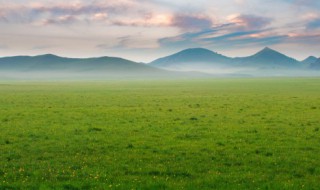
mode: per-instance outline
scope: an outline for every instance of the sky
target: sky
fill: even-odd
[[[0,0],[0,57],[19,55],[36,55],[50,53],[67,57],[91,57],[110,56],[121,57],[139,62],[149,62],[160,57],[168,55],[187,48],[203,47],[228,56],[235,57],[252,55],[261,49],[267,46],[297,59],[301,60],[311,55],[320,57],[320,0],[314,0],[195,0],[67,0]]]

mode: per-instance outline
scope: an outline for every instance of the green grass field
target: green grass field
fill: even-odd
[[[61,82],[0,82],[0,189],[223,189],[320,189],[320,78],[253,79],[211,79],[148,81]]]

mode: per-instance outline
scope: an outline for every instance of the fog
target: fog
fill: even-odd
[[[251,68],[243,69],[245,68],[216,68],[200,69],[186,68],[179,70],[171,68],[166,72],[155,73],[141,72],[105,72],[99,71],[83,72],[61,71],[25,71],[27,72],[19,71],[0,71],[0,80],[5,81],[43,81],[54,80],[52,81],[75,80],[79,81],[86,80],[132,80],[139,79],[144,80],[161,79],[165,80],[170,79],[184,79],[207,78],[214,78],[221,77],[225,78],[234,77],[279,77],[320,77],[320,71],[300,70],[262,70]]]
[[[248,67],[230,66],[214,65],[212,66],[197,64],[192,65],[188,64],[183,64],[178,66],[176,65],[164,68],[163,69],[174,72],[196,72],[206,74],[206,76],[217,77],[217,76],[224,77],[279,77],[283,76],[286,77],[311,77],[320,76],[320,70],[314,70],[303,68],[270,68]]]
[[[162,80],[173,79],[206,78],[215,77],[214,75],[205,73],[197,72],[186,72],[166,71],[164,70],[160,72],[136,72],[138,71],[131,72],[130,70],[126,71],[109,71],[111,72],[103,71],[86,71],[88,72],[83,71],[79,72],[80,71],[70,71],[65,71],[0,71],[0,80],[11,81],[9,80],[20,81],[42,81],[55,80],[53,81],[60,80],[80,80],[78,81],[87,80],[147,80],[160,79]]]

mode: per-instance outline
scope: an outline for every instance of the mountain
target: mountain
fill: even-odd
[[[301,62],[302,64],[310,66],[309,65],[317,61],[317,58],[313,56],[309,56],[309,57],[305,59],[302,61]]]
[[[171,70],[182,71],[198,71],[210,73],[229,73],[251,74],[255,72],[259,72],[262,73],[267,70],[271,73],[274,71],[287,70],[292,70],[303,69],[303,64],[296,60],[272,49],[266,47],[252,56],[244,57],[239,57],[233,58],[222,55],[209,50],[201,48],[187,49],[166,57],[161,58],[154,61],[149,64],[151,65],[160,68]]]
[[[298,68],[302,66],[300,62],[279,52],[274,50],[267,47],[260,51],[255,54],[251,56],[240,58],[235,58],[235,63],[236,61],[238,65],[252,67],[260,69],[287,69]]]
[[[316,70],[320,70],[320,58],[318,58],[315,62],[310,64],[310,69]]]
[[[150,63],[150,65],[161,68],[172,69],[185,69],[190,67],[194,68],[199,67],[210,67],[216,65],[224,66],[230,62],[231,58],[222,55],[204,48],[193,48],[191,49],[187,49],[171,55],[156,60]]]
[[[0,78],[3,79],[72,79],[93,79],[116,78],[130,77],[131,78],[141,78],[148,77],[146,78],[180,77],[179,73],[171,72],[150,66],[142,63],[138,63],[124,59],[115,57],[82,58],[67,58],[49,54],[34,56],[17,56],[0,58]]]
[[[68,76],[74,75],[80,78],[87,77],[99,78],[108,76],[117,77],[127,76],[132,77],[167,77],[206,76],[214,74],[216,76],[287,76],[308,75],[311,71],[317,76],[320,69],[320,58],[316,61],[308,65],[307,62],[314,60],[314,57],[310,57],[301,62],[294,59],[267,47],[251,56],[231,58],[203,48],[198,48],[186,49],[179,52],[156,60],[148,64],[138,63],[125,59],[114,57],[80,58],[72,58],[60,57],[52,54],[48,54],[35,56],[22,56],[6,57],[0,58],[0,78],[6,78],[11,72],[15,76],[24,76],[24,74],[31,76]],[[179,71],[188,71],[186,74]]]
[[[138,63],[121,58],[111,57],[87,58],[70,58],[60,57],[55,55],[49,54],[34,56],[20,56],[8,57],[0,58],[0,70],[18,71],[22,71],[26,72],[31,71],[65,71],[88,72],[92,71],[99,72],[133,72],[137,71],[142,72],[161,72],[161,70],[149,66],[145,64]]]

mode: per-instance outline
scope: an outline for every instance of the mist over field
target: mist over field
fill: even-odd
[[[139,63],[121,58],[113,57],[79,58],[70,58],[49,54],[34,56],[17,56],[0,58],[0,78],[7,79],[83,79],[81,80],[104,79],[138,78],[143,79],[177,78],[226,77],[274,77],[289,76],[293,77],[312,76],[319,76],[320,72],[319,61],[317,58],[309,58],[299,61],[274,50],[267,47],[250,56],[242,57],[228,57],[204,48],[196,48],[186,49],[168,56],[156,59],[150,63]]]

